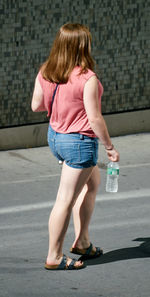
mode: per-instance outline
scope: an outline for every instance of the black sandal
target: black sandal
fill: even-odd
[[[96,247],[96,248],[95,252],[93,249],[93,245],[91,242],[89,247],[85,249],[73,248],[70,249],[70,252],[76,254],[83,256],[83,259],[90,259],[100,257],[102,254],[103,256],[103,251],[100,247]]]
[[[68,257],[67,259],[66,255],[63,255],[61,263],[57,265],[50,265],[46,263],[45,264],[45,269],[50,270],[76,270],[80,269],[85,268],[85,264],[83,262],[83,264],[79,266],[75,266],[75,264],[77,261],[76,259],[72,259],[71,263],[68,266],[67,261]]]

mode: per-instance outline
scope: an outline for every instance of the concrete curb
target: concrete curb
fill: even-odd
[[[0,150],[18,149],[25,148],[29,148],[43,146],[47,146],[47,133],[48,123],[42,123],[38,124],[23,126],[8,128],[4,128],[0,129]],[[150,132],[150,110],[143,110],[141,111],[129,112],[110,115],[105,115],[104,117],[111,137],[118,136],[133,134],[139,133]]]

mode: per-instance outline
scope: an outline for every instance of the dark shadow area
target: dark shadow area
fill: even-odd
[[[143,242],[140,246],[136,247],[134,247],[124,248],[108,252],[109,253],[104,253],[103,255],[98,258],[92,259],[85,259],[84,255],[83,257],[82,255],[79,259],[83,261],[84,261],[87,266],[92,265],[96,265],[103,264],[120,261],[132,259],[141,258],[145,258],[150,257],[150,238],[138,238],[133,240],[134,241],[143,241]]]

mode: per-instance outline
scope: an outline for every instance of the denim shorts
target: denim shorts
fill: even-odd
[[[48,132],[48,136],[47,138],[49,146],[53,154],[58,160],[65,161],[66,164],[71,167],[76,168],[88,168],[96,165],[97,164],[98,154],[98,138],[89,137],[82,134],[76,133],[63,134],[61,133],[55,132],[49,125]]]

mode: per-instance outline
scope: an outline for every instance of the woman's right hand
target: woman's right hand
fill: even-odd
[[[111,150],[107,150],[106,148],[106,152],[109,160],[113,162],[119,162],[120,158],[119,152],[114,148]]]

